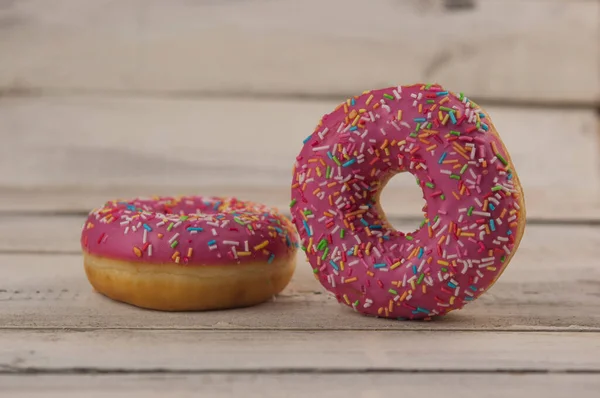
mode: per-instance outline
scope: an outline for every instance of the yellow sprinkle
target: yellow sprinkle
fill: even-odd
[[[241,251],[236,253],[239,255],[237,256],[250,256],[251,254],[251,252]]]
[[[389,268],[393,270],[394,269],[400,266],[401,264],[401,262],[399,261],[393,264],[391,264],[393,265]]]
[[[401,121],[402,119],[402,110],[398,110],[397,119],[397,120]]]
[[[343,296],[343,297],[348,305],[350,305],[350,302],[348,297],[345,293]]]
[[[267,240],[265,240],[265,241],[258,245],[254,246],[254,250],[256,250],[254,251],[262,249],[268,245],[269,241]]]
[[[351,278],[345,279],[344,283],[351,283],[356,281],[357,279],[357,277],[353,277]]]
[[[373,95],[371,94],[366,101],[366,105],[369,105],[373,98]]]

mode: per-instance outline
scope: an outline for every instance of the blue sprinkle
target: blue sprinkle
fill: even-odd
[[[372,229],[376,230],[381,229],[382,229],[382,226],[380,225],[370,225],[369,228]]]
[[[495,210],[495,206],[494,205],[490,203],[489,206],[489,207],[491,210]]]
[[[368,226],[368,223],[365,219],[361,218],[360,220],[363,225]]]
[[[333,159],[333,155],[331,154],[332,153],[328,151],[327,154],[330,159]]]
[[[209,247],[210,246],[216,244],[216,240],[212,240],[208,242]]]
[[[414,122],[424,122],[428,119],[424,118],[414,118],[414,120],[413,118]]]
[[[511,235],[512,233],[512,231],[508,230],[507,233],[507,235]]]
[[[481,124],[481,125],[483,129],[483,130],[487,131],[489,130],[488,126],[484,123]]]
[[[339,268],[332,259],[331,261],[330,259],[330,263],[335,270],[339,270]]]
[[[357,126],[353,126],[351,127],[350,127],[349,131],[354,131],[358,129],[358,127]]]
[[[508,173],[507,177],[509,181],[510,180],[514,177],[513,176],[512,173]]]
[[[454,114],[454,112],[449,112],[449,115],[451,120],[453,124],[456,124],[457,122],[457,120]]]
[[[447,156],[447,152],[444,152],[441,156],[439,160],[438,159],[438,164],[442,164],[442,163],[446,157]]]
[[[416,275],[418,272],[416,265],[413,265],[412,268],[414,274]]]
[[[384,238],[382,239],[386,240],[390,240],[390,236],[386,235],[382,237]]]
[[[267,264],[271,264],[273,260],[275,257],[275,255],[273,254],[271,254],[267,262],[269,263]]]
[[[131,205],[129,205],[128,204],[127,209],[131,211],[135,211],[136,210],[135,206]]]
[[[348,255],[352,255],[354,253],[353,250],[348,250],[346,254]]]
[[[484,119],[485,118],[485,114],[483,113],[481,113],[479,114],[480,118]]]
[[[355,163],[356,162],[356,158],[352,158],[354,159],[351,159],[342,164],[343,167],[347,167]]]
[[[374,267],[377,268],[382,268],[386,267],[386,264],[384,263],[378,263],[374,264]]]
[[[312,135],[309,135],[308,137],[303,140],[303,144],[305,144],[311,139]]]
[[[494,231],[496,230],[494,220],[492,219],[491,218],[489,222],[491,230]]]
[[[151,230],[152,232],[152,229],[149,225],[144,223],[143,226],[144,229],[150,232]]]
[[[353,97],[351,100],[351,106],[354,106],[355,104],[355,100]]]
[[[473,291],[477,291],[477,290],[476,286],[472,285],[468,287]]]
[[[187,231],[199,231],[199,232],[203,231],[203,228],[199,227],[189,227],[188,226]]]
[[[313,235],[312,234],[308,225],[306,221],[305,220],[303,221],[304,227],[309,237]]]
[[[467,296],[463,299],[466,301],[472,301],[473,299],[473,297]]]
[[[419,307],[418,306],[416,311],[419,312],[428,314],[429,312],[429,311],[423,308]]]
[[[448,95],[448,91],[440,91],[442,92],[438,92],[437,91],[436,96],[441,96]]]
[[[423,248],[420,248],[418,256],[419,259],[422,258],[424,252]]]
[[[457,286],[452,283],[453,282],[448,282],[448,286],[452,288],[456,288]]]

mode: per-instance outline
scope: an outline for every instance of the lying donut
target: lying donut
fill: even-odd
[[[115,300],[150,309],[173,311],[220,309],[249,306],[263,302],[282,291],[291,278],[295,268],[295,255],[298,243],[294,228],[288,219],[265,206],[231,198],[203,197],[161,197],[149,200],[115,201],[109,202],[103,207],[91,212],[83,228],[81,239],[86,274],[93,287],[99,292]]]
[[[341,302],[364,314],[390,318],[419,319],[447,313],[476,299],[498,279],[516,251],[525,228],[525,208],[521,186],[509,155],[489,117],[481,108],[462,94],[454,94],[437,85],[417,85],[370,91],[351,98],[323,117],[313,134],[306,139],[294,167],[291,212],[301,238],[301,245],[320,283]],[[397,232],[387,221],[379,201],[382,190],[392,176],[407,171],[414,175],[423,192],[425,219],[421,227],[412,233]]]

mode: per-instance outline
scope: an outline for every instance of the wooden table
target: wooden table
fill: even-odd
[[[595,0],[478,0],[474,9],[444,10],[450,2],[431,0],[392,2],[378,0],[361,9],[362,31],[344,29],[364,2],[344,0],[296,2],[168,2],[62,0],[47,8],[42,0],[22,0],[0,10],[0,54],[0,374],[0,397],[153,397],[170,396],[325,397],[452,396],[469,397],[597,397],[600,386],[600,232],[599,122],[600,2]],[[108,199],[157,194],[233,195],[286,209],[288,203],[292,161],[319,118],[348,95],[383,85],[399,76],[405,81],[436,80],[471,94],[486,106],[511,153],[525,188],[529,224],[520,248],[499,282],[477,301],[441,319],[425,322],[405,322],[366,318],[338,304],[315,281],[302,255],[291,285],[275,300],[252,308],[204,313],[165,313],[143,310],[111,301],[92,291],[83,271],[78,237],[87,212]],[[385,209],[395,226],[406,231],[417,227],[422,200],[410,176],[398,176],[382,195]],[[351,62],[343,60],[358,44],[365,53]],[[437,38],[446,37],[460,54],[455,58]],[[415,36],[425,21],[446,20]],[[470,30],[452,30],[447,26],[469,26]],[[398,14],[411,16],[399,24]]]

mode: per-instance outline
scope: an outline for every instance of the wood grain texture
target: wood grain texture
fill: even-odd
[[[211,195],[234,195],[286,209],[289,205],[293,163],[302,146],[303,139],[312,132],[320,117],[335,107],[336,101],[309,102],[260,100],[175,100],[84,98],[55,98],[0,99],[0,133],[5,138],[0,150],[0,188],[0,210],[11,211],[44,210],[88,211],[110,199],[159,194],[177,195],[187,193]],[[591,110],[526,109],[486,106],[510,152],[524,187],[529,217],[536,219],[600,219],[599,136],[597,115]],[[386,211],[390,216],[419,217],[424,202],[412,176],[405,174],[395,178],[384,191],[382,199]]]
[[[193,94],[212,92],[257,94],[348,95],[401,82],[435,81],[479,99],[490,98],[506,100],[596,103],[600,99],[599,52],[600,2],[585,0],[477,0],[471,9],[447,10],[443,0],[370,1],[366,8],[361,0],[248,1],[205,2],[124,0],[59,0],[49,9],[43,0],[21,0],[6,3],[0,11],[0,54],[11,54],[0,65],[0,91],[11,93],[31,93],[49,91],[110,91],[148,93]]]
[[[108,330],[86,331],[19,331],[1,330],[0,335],[0,370],[12,372],[43,370],[59,372],[82,369],[114,373],[122,371],[155,372],[210,372],[268,370],[295,371],[424,371],[502,372],[519,371],[600,372],[600,334],[572,332],[555,333],[541,332],[452,332],[404,331],[400,332],[348,331],[343,332],[321,331],[172,331]]]
[[[304,398],[308,397],[331,398],[386,398],[398,393],[400,388],[403,395],[427,397],[437,397],[447,395],[449,391],[459,392],[462,398],[557,398],[576,396],[580,398],[595,398],[600,387],[600,379],[597,375],[529,374],[510,375],[500,374],[360,374],[317,374],[267,375],[214,374],[204,375],[81,375],[23,376],[0,375],[0,390],[12,398],[79,398],[84,396],[91,398],[161,398],[165,396],[183,398],[203,396],[214,398],[241,396],[249,398]]]
[[[600,305],[600,269],[596,266],[600,253],[600,228],[578,226],[529,226],[518,251],[498,283],[477,301],[441,319],[430,322],[399,322],[364,317],[339,304],[315,281],[310,268],[301,253],[293,280],[277,299],[262,305],[245,309],[199,313],[164,313],[142,310],[112,301],[92,291],[83,271],[82,259],[78,252],[79,231],[82,224],[79,218],[2,218],[0,224],[0,328],[55,328],[59,327],[85,329],[94,328],[241,329],[342,329],[497,330],[600,330],[600,316],[596,310]],[[398,225],[408,228],[409,224]]]

